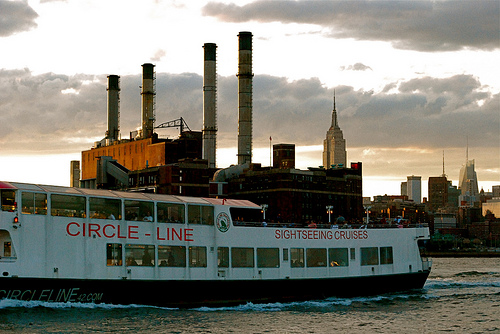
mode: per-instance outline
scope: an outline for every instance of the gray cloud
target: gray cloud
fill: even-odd
[[[297,1],[257,1],[241,6],[210,1],[203,9],[203,15],[217,17],[220,21],[235,22],[246,22],[250,21],[313,24],[319,25],[327,29],[327,36],[337,38],[353,38],[358,40],[385,41],[392,43],[395,48],[423,51],[452,51],[466,48],[492,50],[500,47],[500,38],[498,33],[500,10],[500,2],[495,0],[465,1],[314,1],[301,0]]]
[[[464,136],[469,135],[470,147],[494,149],[498,147],[500,121],[498,111],[500,107],[500,94],[487,93],[477,78],[470,75],[456,75],[448,78],[425,77],[392,84],[391,93],[357,90],[349,86],[335,86],[338,117],[348,148],[380,148],[421,147],[438,149],[464,147]],[[34,75],[27,69],[19,70],[0,70],[0,142],[3,154],[52,153],[67,153],[89,149],[93,141],[103,138],[106,130],[106,75],[80,75],[70,76],[51,73]],[[330,125],[333,100],[333,88],[327,88],[316,78],[288,82],[287,78],[263,75],[254,78],[254,124],[253,129],[254,147],[266,147],[270,135],[276,143],[293,143],[297,145],[321,145]],[[173,74],[157,73],[157,97],[156,124],[183,117],[193,131],[202,128],[202,76],[192,73]],[[237,140],[237,77],[229,76],[218,78],[218,148],[234,146]],[[123,139],[140,125],[140,75],[121,76],[120,126]],[[177,135],[178,130],[174,129],[168,136]],[[158,130],[161,137],[165,130]]]
[[[342,66],[339,68],[343,71],[345,70],[352,71],[361,71],[372,70],[372,68],[368,66],[361,63],[356,63],[353,65],[346,66]]]
[[[35,20],[39,15],[31,8],[27,2],[23,1],[8,1],[0,0],[0,37],[4,37],[12,35],[16,33],[30,30],[36,26]]]

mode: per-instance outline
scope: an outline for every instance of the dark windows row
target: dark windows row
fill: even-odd
[[[325,267],[329,266],[334,267],[343,267],[349,265],[348,248],[310,248],[306,249],[300,248],[290,248],[291,268],[314,267]],[[353,248],[350,252],[354,252]]]
[[[130,266],[147,266],[174,267],[207,267],[207,252],[206,247],[198,246],[156,246],[144,245],[128,244],[124,246],[120,244],[107,244],[107,266],[123,266],[123,252],[125,256],[125,265]],[[288,248],[283,248],[283,261],[290,261],[291,268],[318,267],[349,267],[349,259],[355,260],[355,249],[350,249],[350,258],[348,248],[291,248],[289,253]],[[217,247],[217,262],[219,268],[255,268],[255,249],[243,247]],[[361,249],[361,265],[393,264],[393,254],[392,247],[367,247]],[[257,268],[280,268],[280,255],[279,248],[256,248]]]
[[[99,219],[122,220],[124,215],[125,220],[134,221],[154,221],[155,202],[132,200],[124,200],[122,213],[122,200],[109,198],[90,197],[88,203],[89,217],[93,219]],[[52,194],[50,198],[51,200],[51,206],[50,215],[57,216],[83,218],[87,217],[87,204],[86,197],[69,195]],[[156,202],[157,222],[185,224],[185,215],[185,205],[177,203],[168,203]],[[47,193],[22,192],[22,213],[27,214],[32,214],[47,215]],[[189,224],[194,224],[213,225],[214,213],[213,206],[205,205],[196,205],[188,204],[187,220]]]
[[[156,265],[162,267],[186,267],[187,263],[191,267],[207,267],[207,256],[206,247],[194,246],[188,247],[188,258],[186,258],[186,246],[157,246],[157,264],[155,258],[155,246],[131,244],[124,245],[120,244],[107,244],[107,266],[121,266],[124,264],[123,259],[123,255],[125,255],[125,266],[146,266],[151,267]]]
[[[361,248],[361,265],[363,266],[383,264],[393,264],[393,247],[367,247],[365,248]]]

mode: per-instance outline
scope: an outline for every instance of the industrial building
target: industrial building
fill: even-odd
[[[297,226],[306,225],[310,222],[325,224],[332,222],[340,215],[349,221],[355,221],[363,217],[362,195],[362,163],[351,163],[351,168],[326,169],[322,168],[309,168],[309,170],[301,170],[290,168],[264,168],[257,164],[252,164],[246,172],[228,180],[228,194],[233,198],[250,200],[257,204],[264,205],[267,211],[266,216],[268,221],[280,224]]]
[[[203,114],[203,126],[201,131],[192,131],[182,119],[156,125],[155,113],[156,77],[153,64],[143,64],[141,127],[138,131],[131,132],[127,140],[120,137],[119,120],[119,76],[113,75],[108,76],[108,127],[104,139],[95,143],[91,149],[82,152],[80,186],[87,188],[103,188],[191,196],[234,198],[248,199],[262,206],[269,220],[293,224],[303,224],[308,221],[327,223],[333,214],[355,220],[363,217],[362,198],[362,164],[358,162],[346,167],[345,141],[338,126],[335,105],[332,115],[332,128],[335,133],[326,138],[337,142],[340,138],[343,143],[343,157],[341,162],[307,170],[295,170],[295,144],[278,144],[273,147],[274,167],[263,167],[252,162],[252,94],[253,89],[252,54],[252,33],[241,31],[238,35],[238,165],[217,170],[216,163],[217,133],[217,99],[216,44],[204,43]],[[180,133],[177,139],[159,139],[154,130],[162,127],[180,127]]]

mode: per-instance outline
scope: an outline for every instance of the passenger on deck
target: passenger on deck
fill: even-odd
[[[128,257],[126,261],[126,265],[129,266],[136,266],[138,265],[134,258],[132,257]]]
[[[153,217],[152,217],[150,212],[148,211],[146,215],[144,216],[143,221],[147,221],[151,222],[153,221]]]
[[[167,260],[168,260],[168,266],[175,266],[175,260],[173,255],[172,252],[169,252]]]
[[[149,250],[147,247],[144,249],[144,253],[142,257],[142,266],[153,266],[151,254],[150,255]]]
[[[340,225],[344,223],[345,223],[345,218],[341,215],[339,215],[336,220],[335,222]]]

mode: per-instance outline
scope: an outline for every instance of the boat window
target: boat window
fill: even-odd
[[[158,261],[160,267],[186,267],[186,246],[158,246]]]
[[[154,203],[152,202],[143,201],[129,200],[125,200],[125,219],[132,221],[148,221],[153,222],[154,207]]]
[[[121,199],[116,199],[102,198],[90,197],[89,200],[89,212],[90,218],[99,219],[109,219],[114,220],[116,219],[121,220],[122,217],[121,212]]]
[[[86,218],[86,198],[82,196],[63,195],[55,194],[51,194],[51,215],[54,216],[72,217],[81,218]]]
[[[154,266],[155,257],[154,256],[155,251],[154,250],[154,246],[147,245],[143,245],[127,244],[125,248],[126,266]]]
[[[189,266],[192,267],[207,267],[207,258],[206,247],[194,246],[190,247],[189,248]]]
[[[4,242],[3,252],[3,256],[6,257],[11,257],[12,255],[12,246],[11,242]]]
[[[329,248],[328,252],[329,262],[329,263],[331,267],[343,266],[347,266],[349,265],[348,260],[348,249],[346,248]]]
[[[260,209],[255,209],[243,208],[231,207],[230,210],[231,218],[234,225],[253,225],[256,223],[262,223],[263,219],[263,214]]]
[[[362,246],[361,251],[361,265],[378,265],[379,263],[378,252],[378,248],[376,247],[369,247],[363,248]]]
[[[231,266],[234,268],[253,268],[254,266],[254,249],[252,248],[231,248]]]
[[[13,190],[0,190],[0,194],[1,204],[2,211],[14,211],[16,208],[15,195],[15,191]]]
[[[279,268],[280,266],[279,248],[257,248],[257,267],[260,268]]]
[[[291,267],[296,268],[303,268],[304,266],[304,249],[300,248],[291,248],[290,251],[291,263]]]
[[[350,260],[353,261],[356,259],[356,255],[355,248],[350,248]]]
[[[0,230],[0,261],[2,261],[2,257],[4,259],[15,259],[16,256],[12,244],[11,238],[9,232],[4,230]]]
[[[111,243],[106,245],[107,251],[106,249],[107,255],[107,266],[122,266],[122,244]]]
[[[327,253],[325,248],[310,248],[306,249],[306,259],[307,267],[326,267],[327,265]]]
[[[22,205],[22,214],[32,214],[47,215],[47,194],[43,193],[23,192],[21,201]]]
[[[214,212],[213,206],[190,205],[188,205],[188,224],[192,224],[213,225],[214,224],[213,220]]]
[[[229,266],[229,248],[227,247],[218,247],[217,251],[218,257],[218,267],[223,268],[228,268]]]
[[[392,247],[381,247],[380,250],[380,264],[393,264],[393,251]]]
[[[159,222],[174,223],[179,223],[183,224],[185,221],[185,213],[183,204],[171,203],[157,203],[157,213]]]

